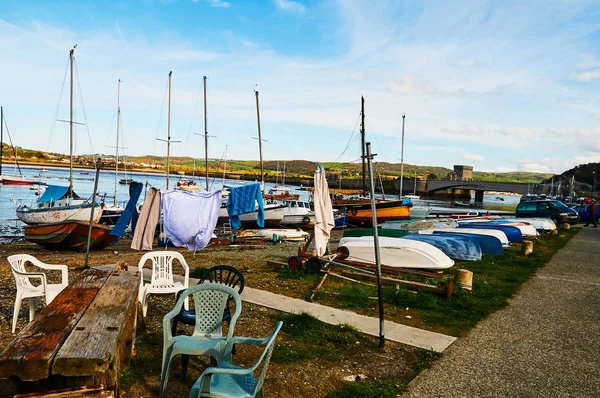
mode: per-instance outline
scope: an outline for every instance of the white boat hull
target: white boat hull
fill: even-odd
[[[474,234],[490,236],[497,238],[501,243],[503,247],[509,247],[510,243],[505,233],[499,230],[485,229],[479,229],[475,228],[440,228],[424,229],[417,231],[420,234],[431,234],[435,231],[446,232],[454,232],[463,234]]]
[[[266,240],[272,240],[276,241],[280,240],[285,241],[306,241],[310,234],[301,230],[293,229],[246,229],[237,235],[238,237],[245,238],[260,238]]]
[[[265,204],[264,211],[264,216],[265,224],[269,224],[273,225],[275,224],[280,225],[282,220],[284,216],[284,207],[278,204],[274,205]],[[258,211],[242,214],[239,217],[242,224],[256,223],[258,216]],[[219,222],[230,222],[226,207],[221,207],[219,215]]]
[[[454,261],[451,259],[439,249],[425,242],[407,240],[405,239],[385,237],[379,237],[380,260],[381,265],[400,268],[408,268],[442,270],[454,266]],[[339,245],[345,247],[349,253],[348,260],[372,264],[375,264],[375,254],[373,236],[364,236],[362,237],[354,237],[342,238]]]
[[[60,206],[45,208],[39,208],[37,209],[26,206],[19,206],[16,212],[17,218],[27,225],[35,225],[62,222],[65,221],[81,221],[90,222],[91,209],[91,205],[84,205],[74,204],[76,205]],[[98,223],[103,211],[103,206],[99,205],[94,207],[94,215],[93,222]]]

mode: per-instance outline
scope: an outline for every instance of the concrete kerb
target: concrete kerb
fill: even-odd
[[[349,324],[361,332],[375,337],[379,337],[379,322],[378,318],[373,318],[347,311],[308,302],[302,300],[247,287],[245,287],[241,297],[243,301],[287,313],[298,313],[305,312],[326,323],[334,325],[341,324]],[[424,330],[384,320],[385,339],[391,341],[437,352],[442,352],[457,339],[451,336]],[[150,280],[152,270],[144,269],[144,280]],[[113,264],[94,267],[100,269],[115,269]],[[190,286],[197,283],[199,279],[189,278]],[[137,271],[137,267],[130,267],[130,271]]]

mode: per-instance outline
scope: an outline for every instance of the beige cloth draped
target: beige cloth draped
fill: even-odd
[[[144,250],[151,251],[157,224],[160,216],[160,191],[155,188],[150,188],[144,202],[134,233],[131,245],[131,249],[138,250]]]
[[[316,222],[315,220],[314,235],[315,247],[317,256],[321,256],[325,254],[331,230],[334,228],[335,224],[332,205],[325,173],[325,171],[320,166],[315,173],[314,178],[314,207]]]

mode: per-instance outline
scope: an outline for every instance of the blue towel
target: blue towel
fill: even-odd
[[[123,212],[119,218],[117,222],[109,234],[117,237],[116,242],[121,238],[132,217],[136,211],[136,205],[143,188],[143,183],[137,182],[132,181],[129,186],[129,192],[130,198]]]
[[[259,182],[238,187],[231,188],[227,204],[227,209],[228,215],[231,221],[232,228],[237,229],[241,226],[239,215],[256,211],[256,202],[258,202],[258,215],[256,223],[260,228],[264,227],[264,205],[261,188]]]

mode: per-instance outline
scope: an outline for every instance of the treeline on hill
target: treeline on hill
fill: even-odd
[[[550,184],[554,178],[555,185],[559,180],[567,181],[574,175],[576,183],[583,183],[591,185],[595,178],[597,183],[600,176],[595,176],[600,173],[600,163],[588,163],[586,164],[578,165],[573,168],[566,171],[559,175],[552,175],[546,178],[542,183]]]
[[[302,160],[265,160],[263,166],[266,174],[272,176],[276,175],[283,176],[285,166],[285,175],[290,177],[305,178],[311,178],[319,165],[323,166],[329,173],[338,174],[345,179],[360,178],[362,167],[361,163],[317,162]],[[515,182],[538,184],[545,181],[549,183],[553,174],[524,172],[494,173],[473,171],[473,179],[482,181]],[[209,172],[222,172],[224,168],[227,173],[250,174],[258,174],[260,170],[260,162],[256,160],[237,160],[209,159]],[[453,169],[437,166],[425,166],[404,164],[404,176],[406,180],[414,177],[432,179],[446,179],[452,173]],[[188,172],[205,169],[204,158],[183,157],[171,157],[170,162],[172,170],[178,170]],[[41,162],[65,158],[64,154],[53,153],[17,147],[17,151],[19,159],[35,162]],[[566,178],[574,174],[577,181],[591,184],[593,171],[597,168],[600,173],[599,163],[588,163],[564,172],[561,176]],[[400,163],[375,162],[373,166],[375,174],[385,179],[399,178],[401,171]],[[141,164],[166,166],[166,157],[150,155],[138,156],[125,156],[119,160]],[[5,160],[14,157],[14,150],[8,143],[3,143],[2,153]],[[81,155],[82,159],[99,155],[88,155]],[[103,155],[104,158],[113,158],[111,154]]]

